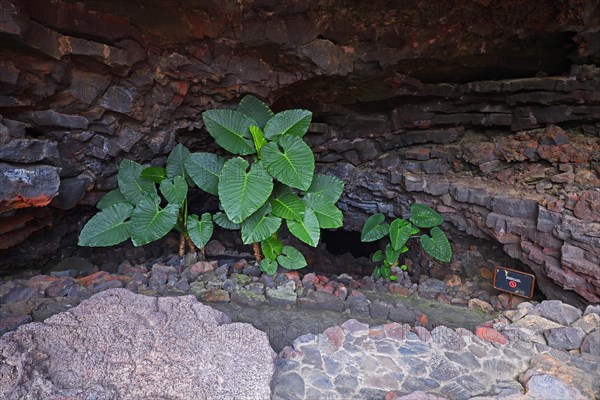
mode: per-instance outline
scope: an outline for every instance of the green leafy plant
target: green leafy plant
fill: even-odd
[[[178,145],[170,154],[165,168],[155,167],[144,168],[133,161],[124,160],[119,169],[119,188],[107,194],[97,205],[102,211],[89,221],[80,234],[80,245],[95,246],[109,246],[130,238],[136,246],[158,239],[173,229],[181,233],[181,241],[203,247],[212,235],[213,221],[222,228],[239,230],[244,244],[252,244],[256,258],[263,271],[273,275],[279,265],[288,269],[300,269],[307,265],[305,258],[296,248],[283,245],[278,234],[284,223],[291,234],[310,246],[318,246],[321,228],[337,228],[343,226],[343,214],[335,205],[343,191],[344,183],[336,177],[315,173],[314,155],[303,139],[312,118],[311,111],[296,109],[274,114],[266,104],[252,96],[246,96],[235,110],[221,109],[205,111],[202,116],[207,130],[219,145],[235,157],[228,158],[206,152],[190,153],[183,145]],[[187,188],[196,186],[218,197],[221,211],[200,216],[187,214]]]
[[[406,245],[409,240],[418,237],[423,250],[434,259],[445,262],[450,262],[452,255],[452,249],[446,236],[439,226],[443,221],[442,216],[431,208],[421,204],[412,204],[411,209],[411,214],[408,220],[396,218],[389,224],[385,223],[385,216],[380,213],[375,214],[368,218],[363,227],[361,234],[361,242],[372,242],[383,238],[387,235],[389,239],[384,251],[379,250],[372,255],[372,261],[379,264],[374,270],[373,275],[374,279],[382,278],[392,280],[398,279],[392,272],[392,268],[398,266],[400,255],[406,253],[409,249]],[[429,229],[429,235],[425,233],[416,237],[420,232],[420,228]],[[401,264],[400,269],[407,270],[406,264]]]
[[[303,139],[312,118],[312,112],[299,109],[287,110],[274,114],[266,104],[252,96],[246,96],[235,110],[210,110],[202,113],[207,130],[219,145],[229,152],[246,158],[236,157],[225,161],[213,170],[216,184],[207,189],[200,183],[201,177],[189,172],[201,188],[218,196],[222,210],[214,216],[215,223],[223,228],[240,230],[243,243],[253,245],[255,255],[263,271],[273,275],[279,265],[287,269],[300,269],[307,265],[305,258],[296,248],[283,245],[278,234],[284,224],[292,235],[310,246],[318,246],[321,228],[337,228],[343,226],[343,214],[335,205],[342,193],[344,185],[342,181],[335,177],[315,173],[314,155]]]
[[[202,249],[212,236],[213,230],[212,216],[208,213],[202,215],[188,214],[188,201],[189,177],[182,163],[190,156],[189,152],[183,145],[179,145],[170,153],[165,167],[145,167],[131,160],[122,160],[118,172],[118,188],[108,193],[96,205],[101,211],[89,220],[82,230],[79,237],[79,246],[112,246],[130,238],[135,246],[141,246],[161,238],[172,230],[180,231],[180,255],[184,254],[186,242],[192,252],[196,246]]]

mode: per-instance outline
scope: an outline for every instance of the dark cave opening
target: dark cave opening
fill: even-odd
[[[349,252],[354,258],[364,257],[368,258],[376,251],[380,249],[378,242],[370,242],[366,243],[361,241],[361,236],[360,232],[339,229],[337,230],[323,230],[321,233],[321,240],[328,252],[334,255],[343,255]]]

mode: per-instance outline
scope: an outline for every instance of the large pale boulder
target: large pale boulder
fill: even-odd
[[[232,323],[226,315],[200,303],[192,296],[159,298],[136,295],[124,289],[112,289],[96,295],[70,310],[47,319],[44,323],[30,323],[0,337],[0,393],[5,400],[21,399],[68,400],[89,399],[105,400],[148,399],[207,399],[269,398],[271,377],[274,371],[274,353],[269,344],[267,335],[248,324]]]

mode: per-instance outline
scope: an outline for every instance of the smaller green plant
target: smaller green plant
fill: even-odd
[[[409,240],[418,237],[423,250],[434,259],[445,262],[450,262],[452,255],[452,249],[446,236],[439,226],[443,221],[442,216],[430,207],[420,204],[412,204],[411,209],[411,214],[408,220],[397,218],[389,224],[385,223],[385,216],[381,213],[375,214],[368,218],[363,227],[361,235],[361,241],[366,242],[376,241],[388,235],[389,239],[384,251],[379,250],[372,255],[372,261],[380,264],[374,270],[373,279],[383,278],[387,280],[396,280],[397,278],[392,272],[392,268],[398,266],[400,255],[406,253],[409,249],[406,245]],[[426,232],[417,237],[420,232],[420,228],[429,229],[429,236]],[[400,269],[407,270],[406,264],[401,264]]]
[[[186,243],[191,251],[195,251],[196,245],[204,254],[204,247],[213,234],[213,221],[210,213],[205,213],[200,216],[188,213],[188,188],[194,185],[184,167],[184,162],[190,155],[188,150],[182,145],[177,145],[170,154],[165,167],[145,167],[131,160],[122,160],[118,170],[118,188],[108,193],[98,202],[97,207],[101,211],[89,220],[81,232],[79,238],[79,245],[96,247],[115,245],[130,238],[135,246],[141,246],[161,238],[172,230],[180,233],[179,255],[183,256]]]

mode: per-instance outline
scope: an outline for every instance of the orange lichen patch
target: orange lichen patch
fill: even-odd
[[[421,314],[417,317],[416,322],[421,326],[427,326],[429,323],[427,316],[428,315],[422,314]]]
[[[97,283],[101,281],[111,280],[107,277],[111,277],[109,273],[105,271],[100,271],[93,274],[80,278],[76,279],[76,282],[80,285],[84,286],[88,286],[93,283]]]
[[[121,281],[124,283],[128,283],[132,278],[120,275],[112,275],[105,271],[100,271],[93,274],[80,278],[76,279],[77,283],[82,286],[88,286],[94,284],[110,281],[117,280]]]
[[[480,326],[475,329],[475,335],[484,340],[491,342],[495,342],[504,345],[508,343],[508,339],[503,335],[499,332],[491,328]]]
[[[47,195],[41,195],[37,197],[28,198],[24,198],[20,196],[16,196],[12,200],[0,202],[0,212],[9,211],[7,210],[15,209],[31,207],[40,207],[45,206],[49,204],[53,198]]]

